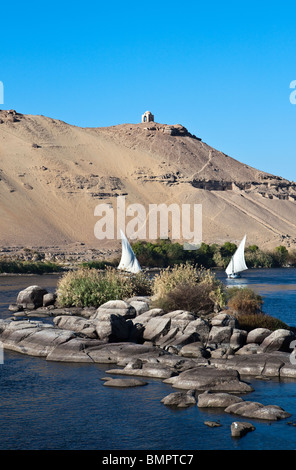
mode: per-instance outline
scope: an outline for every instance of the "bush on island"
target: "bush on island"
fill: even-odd
[[[123,273],[115,269],[107,267],[106,272],[100,272],[95,269],[83,268],[68,272],[59,280],[57,288],[57,301],[60,306],[65,307],[74,307],[72,306],[83,307],[92,306],[97,307],[110,300],[120,300],[137,295],[149,295],[151,292],[150,281],[142,272],[135,274]]]
[[[219,310],[225,306],[225,294],[223,285],[220,281],[216,279],[215,275],[208,270],[204,269],[197,269],[193,266],[189,264],[183,264],[172,267],[172,269],[167,268],[161,271],[155,278],[152,286],[152,290],[154,295],[154,305],[166,311],[181,310],[189,311],[195,314],[207,314]]]

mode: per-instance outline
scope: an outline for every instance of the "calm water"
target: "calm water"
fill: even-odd
[[[261,421],[242,419],[212,410],[202,411],[195,406],[184,410],[170,410],[159,401],[165,396],[175,390],[158,380],[148,379],[148,386],[130,389],[115,389],[104,387],[102,379],[106,374],[108,367],[95,364],[69,364],[48,362],[42,359],[5,351],[4,364],[0,366],[1,397],[0,402],[0,449],[39,450],[205,450],[296,449],[296,428],[287,422],[296,422],[296,383],[292,381],[281,382],[248,380],[256,390],[244,398],[267,404],[276,404],[293,414],[291,418],[270,424]],[[266,312],[277,316],[290,325],[295,325],[296,269],[286,270],[272,270],[248,271],[240,283],[250,285],[264,296]],[[42,285],[53,292],[57,278],[51,275],[36,277],[12,276],[0,277],[0,317],[8,317],[7,306],[16,299],[17,292],[27,286],[35,284]],[[257,429],[239,440],[230,437],[230,424],[235,421],[251,421]],[[220,420],[222,427],[210,428],[203,424],[205,420]]]

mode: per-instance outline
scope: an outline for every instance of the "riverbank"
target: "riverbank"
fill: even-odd
[[[56,271],[65,270],[71,270],[81,266],[87,266],[102,270],[107,266],[118,266],[121,255],[121,247],[109,249],[101,249],[87,246],[83,243],[76,242],[70,245],[60,246],[4,247],[0,248],[0,272],[27,272],[30,268],[32,273],[51,272],[55,265]],[[164,268],[187,262],[197,266],[202,266],[206,268],[224,270],[238,246],[234,243],[226,242],[222,245],[215,243],[210,245],[203,242],[198,249],[192,251],[183,249],[183,244],[172,242],[168,239],[150,242],[140,240],[133,243],[132,247],[142,267],[146,270]],[[294,249],[287,248],[282,244],[272,250],[263,250],[256,245],[248,245],[245,250],[246,265],[250,268],[257,268],[296,267],[296,253]]]

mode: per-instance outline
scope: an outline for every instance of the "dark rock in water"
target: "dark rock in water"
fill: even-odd
[[[161,400],[161,402],[168,406],[176,407],[181,408],[185,408],[196,404],[195,392],[194,390],[190,390],[187,392],[178,392],[172,393],[168,395]]]
[[[254,390],[249,384],[248,384],[240,380],[240,376],[236,370],[222,370],[209,366],[204,367],[195,367],[180,373],[177,377],[173,377],[167,380],[166,383],[171,383],[174,388],[185,389],[194,389],[200,391],[231,392],[246,393]]]
[[[231,425],[231,436],[234,437],[240,438],[247,434],[247,433],[255,430],[255,428],[251,423],[243,422],[233,422]]]
[[[207,391],[203,393],[198,395],[198,402],[197,406],[200,408],[207,408],[216,407],[225,408],[235,403],[243,402],[242,398],[236,396],[232,394],[226,393],[211,393]]]
[[[243,402],[233,404],[226,408],[225,412],[229,413],[233,413],[242,416],[255,419],[271,420],[275,421],[280,419],[284,419],[291,416],[291,414],[284,411],[281,407],[274,405],[268,405],[266,406],[262,404],[257,402],[247,401],[241,401]]]
[[[222,426],[220,422],[218,421],[205,421],[204,424],[210,427],[218,427]]]
[[[125,379],[127,378],[109,378],[104,384],[104,386],[112,387],[116,387],[127,388],[141,386],[147,385],[147,382],[137,379],[131,378]]]
[[[164,379],[169,378],[176,375],[176,371],[172,368],[169,367],[162,364],[155,363],[151,363],[147,362],[142,364],[141,368],[135,368],[127,366],[123,369],[114,369],[106,371],[106,372],[111,374],[130,375],[136,376],[151,377]]]
[[[18,293],[16,304],[19,306],[25,308],[37,308],[42,306],[43,304],[43,299],[44,295],[48,294],[47,290],[39,286],[34,285],[36,286],[30,286],[23,290]]]

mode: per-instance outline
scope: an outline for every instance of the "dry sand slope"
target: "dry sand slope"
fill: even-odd
[[[94,208],[101,203],[113,203],[118,195],[126,195],[126,204],[141,203],[148,209],[150,203],[202,204],[203,217],[202,222],[203,241],[221,243],[227,240],[238,242],[246,232],[249,242],[267,248],[279,245],[296,246],[296,184],[250,167],[212,148],[191,134],[181,125],[170,126],[156,123],[126,124],[103,128],[80,128],[43,116],[22,115],[12,111],[0,111],[0,246],[25,246],[29,247],[46,246],[66,247],[79,242],[84,242],[86,246],[95,248],[119,246],[119,242],[99,241],[94,237],[94,227],[98,218],[94,216]]]

